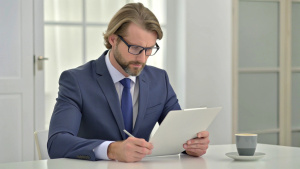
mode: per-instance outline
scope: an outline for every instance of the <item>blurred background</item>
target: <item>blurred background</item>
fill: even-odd
[[[164,38],[157,42],[161,48],[157,54],[149,58],[147,64],[167,70],[172,85],[177,95],[182,108],[211,107],[222,106],[222,110],[209,128],[211,144],[230,144],[235,142],[233,135],[237,133],[257,133],[259,143],[300,147],[300,19],[300,0],[190,0],[186,1],[182,0],[14,0],[8,1],[0,0],[0,152],[7,152],[0,155],[0,162],[10,162],[32,160],[37,159],[33,136],[33,132],[48,129],[58,90],[58,80],[62,71],[79,66],[91,60],[97,59],[106,49],[103,44],[103,34],[112,16],[124,5],[131,2],[141,2],[156,15],[164,32]]]

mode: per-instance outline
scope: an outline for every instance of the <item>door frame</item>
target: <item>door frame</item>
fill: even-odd
[[[45,112],[44,93],[45,89],[44,84],[44,61],[42,60],[38,60],[39,55],[40,56],[44,56],[44,11],[43,13],[44,4],[43,0],[34,0],[34,54],[33,58],[34,62],[34,92],[35,100],[34,98],[35,107],[34,105],[35,113],[35,130],[45,130]]]

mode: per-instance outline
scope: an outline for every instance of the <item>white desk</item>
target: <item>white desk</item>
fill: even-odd
[[[236,151],[235,144],[230,145],[211,145],[208,150],[207,154],[202,157],[191,157],[187,155],[176,156],[156,157],[145,158],[141,162],[133,163],[125,163],[113,161],[98,161],[94,162],[81,160],[65,159],[59,159],[35,161],[11,163],[4,163],[0,164],[0,169],[107,169],[177,169],[240,169],[277,169],[275,168],[284,169],[300,169],[300,148],[279,146],[259,144],[257,148],[257,152],[263,152],[267,155],[258,161],[234,161],[233,159],[226,157],[224,153]]]

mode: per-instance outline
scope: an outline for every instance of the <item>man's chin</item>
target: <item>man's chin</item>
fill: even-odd
[[[143,69],[143,67],[141,68],[132,68],[125,70],[126,73],[132,76],[139,76]]]

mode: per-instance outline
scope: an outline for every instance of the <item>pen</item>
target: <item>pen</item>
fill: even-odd
[[[123,131],[129,136],[131,137],[135,137],[134,136],[124,129]]]

